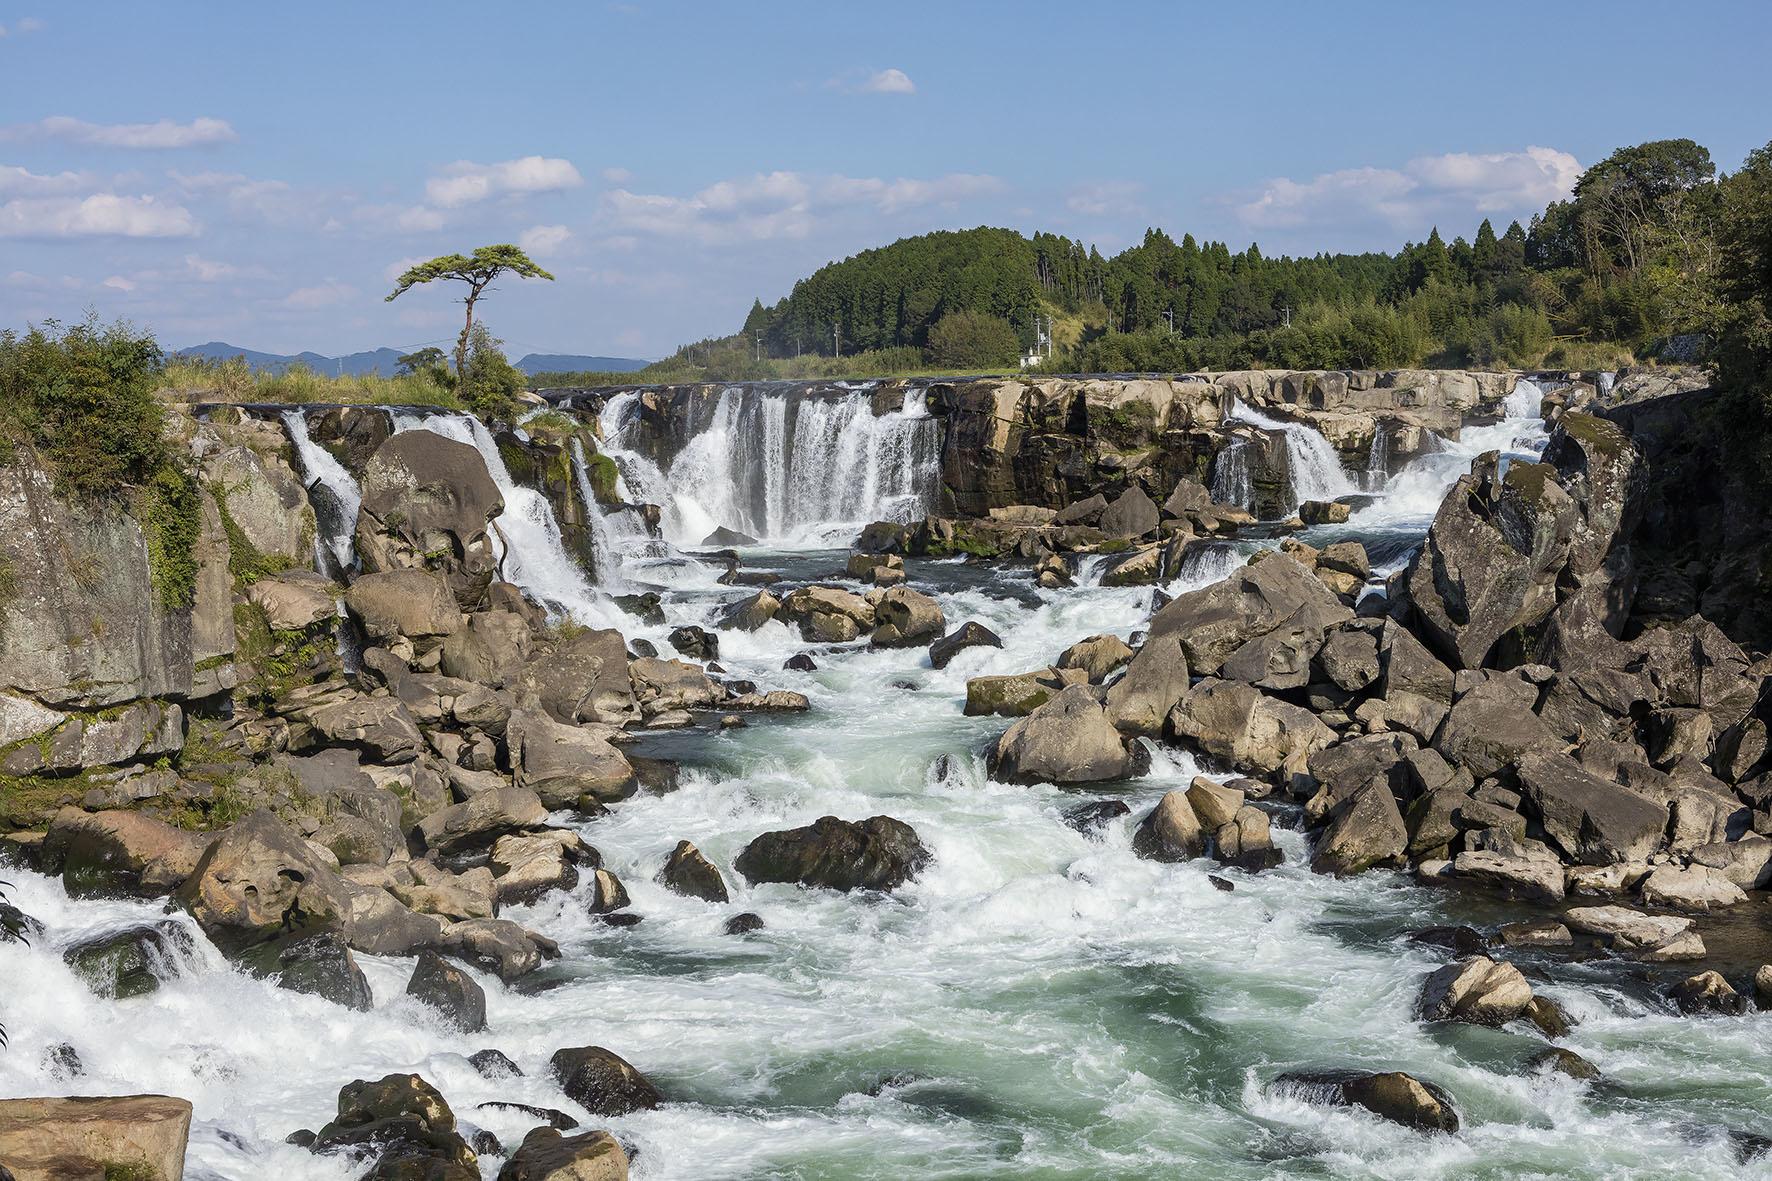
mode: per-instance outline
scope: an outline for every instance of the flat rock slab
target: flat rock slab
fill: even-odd
[[[0,1100],[0,1159],[18,1181],[53,1181],[89,1175],[96,1181],[106,1177],[107,1168],[135,1166],[145,1176],[181,1181],[193,1106],[186,1100],[167,1096],[140,1095],[120,1097],[34,1098]]]

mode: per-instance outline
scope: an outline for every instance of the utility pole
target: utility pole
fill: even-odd
[[[1163,314],[1168,326],[1168,334],[1174,335],[1174,310],[1171,308],[1165,310]]]
[[[1283,327],[1291,327],[1291,310],[1289,304],[1283,306]]]
[[[759,363],[761,359],[761,332],[759,331],[754,334],[756,342],[756,358]]]
[[[833,334],[835,353],[837,359],[841,359],[840,325],[833,323]]]

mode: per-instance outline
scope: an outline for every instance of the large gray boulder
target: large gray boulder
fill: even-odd
[[[847,891],[862,889],[889,891],[905,884],[927,865],[933,856],[908,824],[888,816],[876,816],[860,821],[846,821],[828,815],[804,827],[761,834],[743,850],[734,866],[751,883],[782,882]]]
[[[1327,1072],[1295,1072],[1278,1076],[1276,1085],[1308,1101],[1341,1106],[1359,1106],[1385,1119],[1425,1132],[1457,1133],[1460,1121],[1448,1094],[1441,1088],[1402,1072],[1364,1073],[1345,1071]]]
[[[640,714],[629,672],[626,645],[620,633],[612,629],[588,629],[560,639],[525,665],[520,680],[523,693],[533,694],[551,717],[563,723],[596,722],[619,726],[638,719]]]
[[[1266,775],[1284,772],[1288,777],[1305,773],[1309,756],[1334,742],[1335,734],[1308,710],[1274,698],[1245,683],[1206,678],[1184,695],[1169,716],[1168,725],[1173,733],[1196,743],[1201,749],[1243,771]]]
[[[158,1095],[131,1095],[0,1099],[0,1157],[12,1175],[27,1181],[37,1178],[104,1178],[108,1170],[99,1161],[126,1161],[138,1176],[174,1179],[183,1177],[193,1106],[187,1099]]]
[[[506,611],[486,611],[467,615],[465,626],[445,637],[441,654],[441,671],[447,676],[494,688],[500,688],[518,683],[533,646],[533,630],[522,616]]]
[[[1579,864],[1598,865],[1644,861],[1664,846],[1669,812],[1662,803],[1586,772],[1574,759],[1556,752],[1536,751],[1522,757],[1516,769],[1523,793],[1538,815],[1546,833],[1568,859]]]
[[[367,573],[357,578],[344,594],[346,608],[371,640],[379,643],[402,637],[413,640],[435,640],[450,635],[464,625],[465,619],[449,586],[443,578],[423,569],[399,569],[378,573]]]
[[[590,1131],[568,1137],[554,1127],[542,1126],[530,1131],[499,1173],[499,1181],[628,1181],[628,1155],[612,1134],[606,1131]]]
[[[1104,702],[1109,721],[1122,732],[1152,737],[1160,736],[1169,714],[1190,688],[1190,670],[1179,637],[1171,633],[1148,639],[1132,657],[1123,674],[1107,687]]]
[[[237,952],[293,932],[304,934],[348,932],[352,910],[348,884],[290,827],[268,810],[260,810],[224,830],[204,853],[175,896],[212,940],[225,950]]]
[[[154,897],[168,893],[191,876],[213,836],[185,831],[139,811],[118,810],[93,813],[67,806],[55,813],[41,846],[46,863],[61,872],[66,890],[76,896],[121,894]]]
[[[1160,522],[1160,511],[1140,487],[1132,485],[1102,510],[1097,525],[1109,538],[1128,539],[1140,538],[1156,532]]]
[[[1402,859],[1408,844],[1408,833],[1395,798],[1388,784],[1383,779],[1374,779],[1356,790],[1343,805],[1317,843],[1312,857],[1312,868],[1317,872],[1346,876],[1359,873],[1376,866],[1394,864]]]
[[[550,1064],[554,1076],[568,1097],[595,1114],[617,1116],[660,1107],[665,1097],[650,1080],[623,1058],[600,1046],[560,1049],[551,1057]]]
[[[1490,680],[1472,689],[1455,703],[1436,734],[1433,744],[1452,765],[1465,767],[1478,781],[1513,767],[1527,752],[1559,748],[1561,744],[1556,734],[1504,680]]]
[[[871,646],[886,648],[924,646],[942,638],[946,623],[942,610],[933,598],[903,586],[887,589],[874,604],[876,627],[870,638]]]
[[[1532,988],[1517,967],[1504,961],[1497,961],[1481,956],[1473,956],[1441,968],[1430,974],[1424,983],[1418,1003],[1418,1010],[1425,1021],[1458,1021],[1497,1028],[1521,1016],[1533,1000]]]
[[[255,446],[242,443],[220,447],[203,456],[202,469],[204,479],[240,538],[263,556],[294,564],[311,562],[316,521],[301,481],[294,470],[272,446],[280,448],[285,442],[282,430],[274,428],[270,437],[251,439]],[[240,423],[225,428],[228,434],[239,437],[253,434],[248,424]]]
[[[1353,611],[1302,564],[1284,555],[1272,555],[1211,586],[1179,596],[1152,616],[1150,637],[1177,635],[1195,675],[1220,675],[1221,667],[1245,645],[1284,628],[1286,634],[1314,635],[1319,645],[1325,631],[1353,618]]]
[[[497,559],[491,536],[492,522],[505,509],[501,495],[477,449],[424,429],[396,433],[378,447],[361,474],[362,500],[355,530],[358,557],[366,572],[419,568],[442,574],[457,602],[466,609],[480,605],[496,573]]]
[[[550,808],[577,808],[592,803],[610,803],[630,796],[639,788],[633,766],[608,740],[604,729],[593,726],[576,726],[559,723],[537,708],[514,710],[506,727],[506,740],[511,752],[517,786],[530,789]]]
[[[527,787],[516,786],[477,793],[467,800],[432,813],[417,824],[416,833],[427,849],[446,854],[486,847],[505,834],[538,828],[547,822],[547,808],[537,794]]]
[[[1007,782],[1073,784],[1123,778],[1140,768],[1133,747],[1124,739],[1109,718],[1097,690],[1085,685],[1072,685],[1016,723],[999,738],[990,759],[992,777]]]

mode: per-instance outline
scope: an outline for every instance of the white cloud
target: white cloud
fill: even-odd
[[[282,301],[286,307],[299,310],[314,310],[335,306],[355,298],[359,292],[350,285],[330,280],[322,284],[295,289]]]
[[[820,214],[846,208],[868,207],[886,215],[928,205],[953,205],[964,200],[1000,191],[1003,182],[992,176],[955,174],[929,179],[858,178],[839,175],[815,176],[789,170],[719,181],[687,197],[614,190],[604,195],[599,220],[618,237],[635,234],[685,237],[707,244],[804,238],[811,233]]]
[[[539,256],[548,256],[556,253],[572,239],[573,232],[564,225],[538,225],[524,231],[519,237],[518,244],[528,253]]]
[[[135,149],[175,149],[231,142],[239,137],[227,121],[208,117],[200,117],[183,124],[165,119],[150,123],[118,124],[97,124],[66,116],[52,116],[35,123],[15,124],[0,131],[0,136],[9,139],[45,138],[89,146]]]
[[[160,202],[151,196],[125,196],[103,192],[82,198],[22,198],[0,204],[0,237],[67,238],[101,236],[148,238],[193,237],[197,232],[196,220],[185,207]]]
[[[1248,226],[1259,229],[1294,229],[1312,226],[1378,223],[1399,232],[1418,233],[1439,219],[1454,219],[1455,233],[1464,229],[1462,222],[1491,215],[1522,216],[1568,195],[1583,168],[1571,153],[1531,145],[1523,151],[1485,154],[1459,153],[1417,157],[1400,169],[1366,167],[1323,173],[1304,183],[1281,177],[1236,202],[1236,215]]]
[[[896,68],[888,68],[872,74],[859,88],[863,93],[886,94],[914,94],[917,88],[907,74]]]
[[[184,260],[187,274],[202,282],[215,282],[237,277],[241,273],[238,267],[228,263],[205,259],[195,254],[187,254]]]
[[[426,184],[426,198],[430,203],[447,208],[478,202],[497,195],[551,192],[577,187],[584,182],[575,167],[566,159],[529,156],[490,165],[461,160],[446,167]]]
[[[1143,186],[1135,182],[1121,181],[1103,181],[1073,188],[1066,197],[1065,204],[1068,211],[1081,216],[1096,217],[1130,216],[1143,212],[1142,198]]]
[[[45,195],[71,193],[87,186],[89,178],[77,173],[66,171],[56,174],[35,174],[23,167],[0,165],[0,195],[16,194],[33,195]]]
[[[126,293],[133,292],[136,288],[137,284],[133,281],[120,275],[112,275],[102,281],[101,286]]]
[[[606,181],[613,184],[623,184],[632,179],[633,175],[631,171],[622,167],[609,167],[601,170],[600,176]]]
[[[46,23],[37,18],[31,17],[21,18],[12,28],[11,32],[18,35],[24,35],[40,31],[46,28]],[[5,26],[0,26],[0,38],[7,36],[9,31]]]
[[[397,282],[400,276],[413,267],[428,260],[424,257],[410,256],[396,260],[385,267],[382,273],[385,280],[391,283]]]

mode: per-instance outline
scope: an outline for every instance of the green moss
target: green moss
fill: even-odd
[[[91,786],[83,774],[69,777],[35,776],[0,776],[0,830],[13,831],[41,826],[63,803],[75,803]]]
[[[606,507],[618,504],[620,500],[617,490],[619,472],[613,459],[603,454],[587,455],[585,465],[592,493],[598,503]]]
[[[533,486],[536,474],[534,461],[528,449],[519,443],[506,438],[500,438],[497,443],[498,452],[512,478],[517,484],[528,487]]]
[[[229,488],[219,484],[212,487],[211,491],[229,544],[229,569],[237,588],[243,588],[259,580],[286,571],[298,563],[285,555],[268,555],[259,550],[250,540],[229,511],[228,502]]]
[[[0,604],[8,603],[16,596],[18,589],[17,572],[9,556],[0,555]]]
[[[201,529],[201,500],[196,479],[169,463],[161,466],[137,499],[138,517],[147,547],[152,584],[164,607],[176,610],[192,605],[198,569],[195,548]]]
[[[274,701],[298,685],[308,683],[314,665],[332,652],[331,620],[318,622],[312,631],[272,631],[261,609],[246,601],[235,603],[236,657],[251,667],[251,676],[239,687],[247,699],[264,704]]]
[[[133,1163],[113,1162],[106,1163],[104,1167],[104,1181],[164,1181],[162,1174],[155,1168],[147,1163],[138,1161]]]
[[[1133,544],[1130,540],[1119,538],[1111,538],[1102,542],[1095,547],[1096,553],[1109,554],[1116,554],[1125,552],[1133,548]]]

